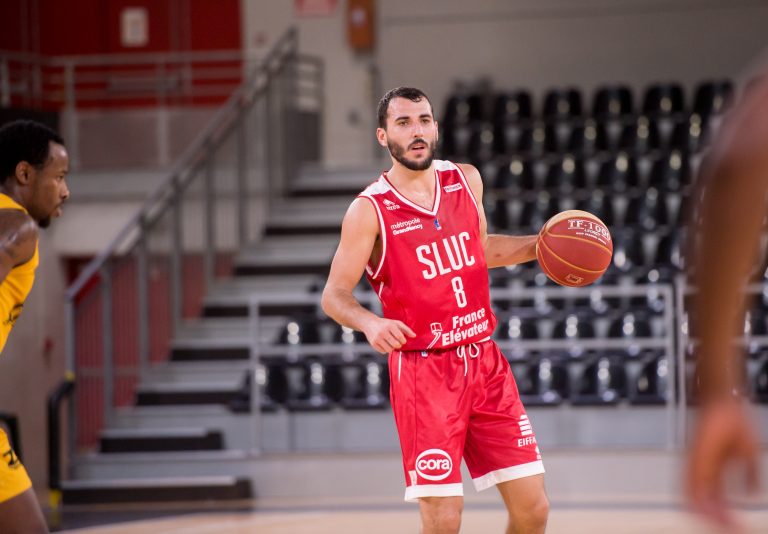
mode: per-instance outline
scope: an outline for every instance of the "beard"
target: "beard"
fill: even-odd
[[[410,144],[409,147],[418,142],[425,144],[427,147],[428,152],[425,158],[421,161],[412,160],[405,157],[406,148],[393,142],[387,142],[388,149],[393,158],[409,170],[416,171],[420,171],[428,169],[431,165],[435,154],[437,143],[436,139],[432,143],[428,143],[422,139],[417,139]]]
[[[37,221],[39,227],[44,229],[49,227],[51,223],[52,218],[50,216],[44,218]]]

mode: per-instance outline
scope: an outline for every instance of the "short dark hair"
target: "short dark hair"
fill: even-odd
[[[424,99],[430,104],[430,108],[432,108],[431,102],[424,92],[419,89],[411,87],[397,87],[387,92],[380,100],[378,106],[378,124],[380,128],[385,128],[388,112],[388,108],[391,100],[395,98],[405,98],[414,102],[418,102]]]
[[[37,168],[42,168],[49,159],[50,141],[64,145],[63,139],[52,129],[38,122],[30,120],[15,120],[0,127],[0,183],[13,176],[18,162],[25,161]]]

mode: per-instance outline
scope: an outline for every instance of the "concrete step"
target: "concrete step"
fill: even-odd
[[[221,432],[202,428],[180,428],[148,428],[127,429],[113,428],[102,431],[100,439],[100,452],[105,453],[150,452],[173,451],[220,450],[224,448],[224,440]]]
[[[63,504],[85,504],[108,503],[196,501],[248,499],[253,497],[251,480],[229,476],[208,476],[206,477],[193,477],[125,479],[79,480],[65,481],[62,485]]]

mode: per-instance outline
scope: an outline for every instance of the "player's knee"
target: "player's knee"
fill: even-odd
[[[547,522],[549,511],[549,502],[547,496],[543,492],[534,499],[528,501],[525,506],[516,507],[510,511],[510,523],[515,526],[515,532],[543,532]]]
[[[453,510],[446,510],[430,516],[422,518],[422,534],[458,534],[461,523],[461,512]]]
[[[461,523],[462,505],[461,501],[455,501],[442,498],[436,499],[431,499],[427,502],[422,503],[421,511],[422,521],[422,533],[427,534],[437,533],[444,534],[458,533]]]

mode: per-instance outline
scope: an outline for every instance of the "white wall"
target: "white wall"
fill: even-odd
[[[355,54],[347,45],[345,0],[340,0],[331,16],[295,17],[294,2],[286,0],[242,0],[244,50],[252,56],[263,55],[275,41],[290,27],[294,25],[298,27],[300,48],[303,53],[321,57],[325,65],[325,109],[323,157],[329,165],[370,162],[374,153],[374,125],[372,103],[375,97],[369,72],[372,59]]]
[[[474,0],[470,2],[455,0],[389,0],[380,2],[380,44],[377,55],[385,88],[408,84],[423,88],[431,97],[439,115],[454,81],[490,77],[499,89],[530,88],[538,98],[549,87],[573,84],[587,90],[587,97],[598,84],[609,82],[626,82],[638,90],[655,81],[677,80],[689,88],[704,78],[736,77],[768,42],[765,36],[765,23],[768,19],[768,3],[751,1],[677,0]]]
[[[768,16],[768,3],[754,0],[472,0],[381,0],[377,1],[377,47],[373,58],[355,56],[346,43],[345,0],[340,0],[331,16],[296,18],[293,2],[285,0],[243,0],[243,46],[252,56],[261,54],[291,25],[298,26],[301,51],[323,57],[326,67],[326,110],[324,160],[329,165],[370,162],[377,152],[373,136],[376,102],[385,90],[400,85],[414,85],[428,92],[439,115],[455,81],[490,77],[498,89],[529,88],[538,99],[547,88],[574,84],[584,89],[588,99],[596,86],[610,82],[626,82],[636,89],[638,100],[642,89],[652,82],[677,80],[690,90],[704,78],[736,77],[768,42],[763,32]],[[382,75],[378,86],[370,71],[374,63]]]

